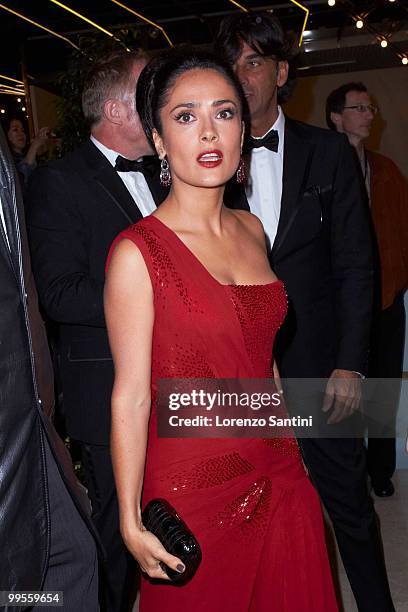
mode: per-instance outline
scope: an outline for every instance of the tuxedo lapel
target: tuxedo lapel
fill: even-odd
[[[95,181],[98,186],[104,193],[107,197],[106,199],[113,205],[117,207],[126,218],[130,225],[141,219],[142,215],[136,204],[117,172],[106,158],[91,141],[83,145],[82,152],[87,165],[90,169],[90,178]]]
[[[115,170],[111,166],[111,169],[104,170],[98,173],[94,177],[96,183],[100,186],[111,201],[122,213],[131,225],[143,217],[140,210]]]
[[[295,122],[286,117],[285,124],[284,157],[283,164],[283,181],[282,190],[281,209],[277,232],[271,254],[273,258],[279,250],[284,242],[294,221],[301,204],[301,196],[306,186],[309,174],[314,148],[312,144],[300,136]]]

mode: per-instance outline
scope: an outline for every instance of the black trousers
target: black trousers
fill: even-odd
[[[304,438],[298,441],[312,481],[318,492],[331,518],[343,563],[358,607],[359,612],[395,612],[390,593],[384,561],[380,531],[372,500],[368,492],[367,481],[365,449],[362,439],[351,438],[315,439]]]
[[[98,564],[96,544],[70,496],[62,479],[50,448],[45,437],[46,462],[48,485],[50,517],[50,553],[48,565],[42,590],[47,591],[63,591],[63,610],[70,612],[95,612],[99,611],[98,596]],[[49,610],[49,607],[39,606],[33,610]]]
[[[100,589],[101,611],[106,612],[127,612],[131,610],[137,592],[139,575],[137,563],[126,549],[120,533],[119,522],[119,512],[109,446],[101,445],[90,445],[78,442],[81,452],[86,484],[92,505],[92,518],[99,534],[106,553],[106,562],[100,569]]]
[[[375,386],[377,400],[381,413],[379,419],[368,424],[367,466],[369,474],[373,482],[379,485],[391,477],[395,471],[396,461],[395,422],[399,404],[401,384],[400,380],[402,375],[405,334],[405,312],[403,295],[401,292],[390,307],[380,312],[374,319],[370,347],[369,378],[388,379],[388,381],[380,382]]]

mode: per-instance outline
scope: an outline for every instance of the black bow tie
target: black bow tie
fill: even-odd
[[[249,142],[249,148],[252,149],[256,148],[263,147],[275,152],[278,152],[279,139],[278,130],[271,130],[262,138],[256,138],[250,137]]]
[[[134,160],[130,160],[119,155],[117,156],[115,166],[115,170],[119,172],[142,172],[146,169],[146,165],[142,157],[141,161]]]

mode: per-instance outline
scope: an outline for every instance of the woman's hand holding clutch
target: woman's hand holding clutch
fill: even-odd
[[[162,568],[162,563],[179,573],[183,573],[185,568],[180,559],[168,553],[159,540],[153,533],[144,529],[137,529],[132,532],[122,533],[125,544],[132,555],[138,562],[142,571],[146,573],[150,578],[171,581],[167,574]]]

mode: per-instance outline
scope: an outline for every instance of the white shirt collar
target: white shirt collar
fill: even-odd
[[[117,157],[121,154],[107,147],[99,141],[92,135],[91,134],[90,138],[93,143],[103,154],[106,157],[113,167],[115,167]]]
[[[267,130],[265,134],[259,137],[252,137],[256,140],[265,137],[271,130],[275,130],[278,132],[279,140],[278,151],[278,155],[283,153],[284,138],[285,120],[285,116],[280,106],[278,104],[278,116],[276,120],[272,126]],[[264,146],[251,151],[256,154],[259,151],[264,150]]]

